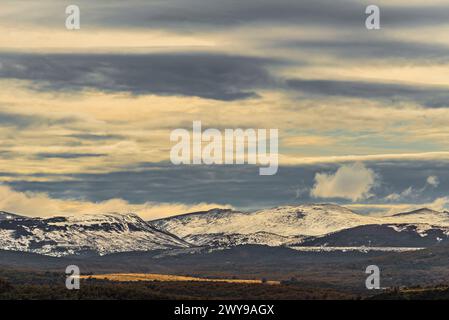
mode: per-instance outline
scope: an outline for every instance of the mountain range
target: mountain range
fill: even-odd
[[[340,206],[328,204],[303,204],[305,205],[285,206],[249,212],[244,212],[227,209],[215,209],[207,211],[190,213],[151,221],[145,221],[135,214],[104,214],[67,217],[33,218],[0,211],[0,250],[26,252],[57,257],[79,255],[106,255],[111,253],[153,251],[157,250],[167,252],[193,252],[200,249],[221,250],[243,245],[261,245],[273,247],[288,247],[299,251],[360,250],[397,251],[417,250],[443,244],[449,241],[449,213],[424,209],[384,216],[362,215]]]

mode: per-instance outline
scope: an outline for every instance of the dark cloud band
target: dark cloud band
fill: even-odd
[[[175,166],[164,163],[144,163],[120,172],[96,174],[71,174],[69,180],[64,181],[63,175],[48,176],[50,181],[27,181],[26,176],[21,182],[19,178],[7,184],[20,191],[48,192],[52,197],[84,199],[92,201],[101,201],[113,198],[122,198],[132,203],[143,203],[149,201],[193,204],[202,202],[225,203],[241,208],[266,207],[306,202],[327,202],[332,201],[344,204],[350,202],[339,199],[319,199],[311,197],[309,192],[315,181],[315,174],[320,173],[334,174],[341,164],[328,164],[280,167],[278,173],[273,176],[259,176],[257,166]],[[437,176],[441,184],[436,188],[426,188],[414,198],[409,200],[414,203],[432,202],[435,198],[447,196],[446,192],[449,187],[449,174],[447,170],[448,161],[402,161],[365,161],[365,166],[375,172],[378,180],[372,192],[374,196],[367,201],[373,203],[390,203],[384,198],[393,193],[399,193],[410,187],[417,189],[425,186],[428,176]]]
[[[37,159],[50,159],[52,158],[67,159],[91,158],[102,157],[107,156],[107,154],[93,153],[39,153],[35,155],[36,160]]]
[[[356,98],[380,100],[388,100],[392,102],[408,101],[415,102],[429,108],[440,108],[449,106],[449,88],[430,86],[418,86],[402,84],[388,83],[353,81],[323,80],[291,79],[287,81],[287,85],[290,89],[297,90],[304,93],[319,96],[338,96]]]
[[[227,101],[243,99],[257,96],[254,89],[268,86],[274,81],[267,70],[268,66],[274,64],[275,60],[238,56],[234,56],[215,54],[164,54],[132,55],[74,54],[2,54],[0,58],[1,65],[0,72],[0,78],[12,79],[29,80],[35,89],[47,91],[79,91],[91,89],[109,92],[126,92],[137,95],[146,94],[192,96]]]
[[[89,27],[175,29],[182,32],[221,29],[231,26],[250,24],[294,24],[304,26],[324,26],[336,28],[353,27],[364,28],[365,7],[373,3],[356,0],[341,0],[337,1],[321,0],[244,0],[167,0],[163,1],[131,0],[125,2],[117,0],[101,1],[78,0],[77,4],[81,9],[84,26]],[[436,25],[447,23],[447,14],[449,6],[444,4],[432,5],[412,6],[405,5],[392,5],[386,4],[380,5],[382,22],[385,27],[400,26],[411,26]],[[14,21],[23,21],[27,23],[53,26],[60,23],[59,15],[64,12],[65,4],[57,0],[42,0],[33,10],[23,5],[23,12],[10,18]],[[16,5],[17,1],[7,1],[12,4]]]

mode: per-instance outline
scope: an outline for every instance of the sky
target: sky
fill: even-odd
[[[449,0],[406,1],[306,0],[195,0],[65,1],[47,0],[35,1],[0,0],[0,210],[36,216],[133,211],[148,219],[217,207],[253,210],[264,207],[312,202],[341,204],[362,213],[399,212],[424,207],[442,210],[449,206],[449,174],[446,169],[449,161]],[[179,128],[191,129],[193,121],[199,121],[206,128],[275,128],[279,130],[279,170],[275,176],[259,176],[257,166],[244,165],[175,166],[170,163],[170,131]],[[72,3],[80,7],[81,30],[67,30],[65,8]],[[365,8],[372,3],[380,8],[381,30],[367,30]]]

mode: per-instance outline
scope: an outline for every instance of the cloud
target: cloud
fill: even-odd
[[[402,200],[402,201],[408,198],[411,199],[416,199],[420,198],[422,194],[426,191],[428,186],[430,186],[434,188],[438,187],[439,183],[440,183],[438,177],[436,176],[428,176],[424,185],[422,188],[414,188],[410,186],[400,193],[392,193],[385,197],[385,200],[390,201],[397,201]]]
[[[35,155],[36,158],[41,159],[55,158],[66,159],[90,158],[102,157],[107,156],[107,154],[97,153],[39,153]]]
[[[78,133],[76,134],[72,134],[65,136],[67,137],[75,139],[85,140],[92,141],[97,141],[116,140],[120,140],[125,138],[126,137],[122,135],[112,134],[98,134],[82,133]]]
[[[315,184],[311,191],[311,196],[318,198],[339,198],[348,199],[354,201],[365,199],[371,196],[370,191],[374,185],[376,176],[373,170],[366,168],[363,163],[353,163],[355,164],[342,165],[334,174],[318,173],[315,176]]]
[[[130,0],[125,3],[118,0],[110,0],[106,2],[94,2],[86,0],[78,0],[77,4],[82,8],[82,12],[90,12],[83,17],[83,25],[94,26],[137,28],[168,28],[185,29],[191,32],[193,28],[214,29],[224,28],[231,25],[238,25],[254,23],[295,23],[303,25],[331,26],[335,28],[352,26],[363,27],[364,10],[367,4],[356,0],[327,1],[323,0],[279,0],[275,1],[259,0],[229,0],[225,1],[217,0],[170,0],[162,1]],[[383,26],[412,26],[441,24],[447,22],[448,4],[428,3],[420,6],[388,1],[381,4]],[[1,17],[8,21],[54,26],[59,20],[53,18],[61,13],[66,4],[56,0],[43,0],[31,7],[27,4],[21,4],[16,1],[7,1],[3,5],[3,10],[7,13]]]
[[[408,187],[408,188],[401,192],[400,194],[396,193],[389,194],[389,195],[385,197],[386,200],[391,201],[397,201],[404,198],[409,197],[412,193],[413,195],[414,190],[412,187]]]
[[[289,166],[280,166],[278,173],[274,176],[266,177],[259,177],[256,166],[203,166],[175,166],[165,162],[157,163],[145,162],[115,167],[112,171],[108,166],[104,172],[75,172],[70,168],[64,172],[47,173],[42,170],[38,173],[18,174],[4,167],[0,175],[0,180],[15,190],[22,191],[44,192],[57,199],[83,199],[93,202],[102,202],[112,198],[120,198],[137,205],[146,202],[179,203],[193,205],[200,203],[209,203],[230,204],[240,209],[245,210],[276,206],[291,203],[305,203],[316,202],[317,198],[310,191],[316,183],[316,175],[322,173],[334,175],[342,165],[347,166],[356,161],[339,163],[324,163]],[[421,161],[401,160],[388,160],[364,161],[365,166],[375,172],[377,178],[370,193],[374,194],[365,201],[390,205],[402,202],[415,203],[427,203],[433,199],[446,196],[449,185],[448,161],[431,160]],[[437,189],[425,183],[429,175],[437,176],[440,183]],[[75,160],[65,160],[69,164],[77,165],[81,161],[86,161],[86,166],[92,165],[92,158],[82,158]],[[347,198],[325,200],[343,204],[349,203]],[[413,192],[405,198],[399,199],[389,195],[407,195],[411,186]],[[17,163],[17,160],[4,159],[4,163]],[[62,161],[65,159],[50,159],[41,161]]]
[[[355,98],[382,100],[389,100],[390,102],[413,101],[419,102],[424,106],[432,108],[448,107],[449,103],[449,88],[445,87],[403,84],[359,81],[325,80],[291,79],[286,82],[288,87],[301,92],[318,96],[339,96]]]
[[[304,51],[317,54],[334,55],[341,59],[349,60],[360,59],[364,61],[373,59],[376,60],[388,58],[394,61],[406,59],[408,63],[418,60],[431,60],[433,63],[438,62],[448,62],[449,47],[444,45],[429,43],[423,46],[423,43],[417,42],[394,39],[385,39],[385,35],[381,38],[373,37],[368,38],[362,32],[359,39],[354,39],[348,40],[344,39],[340,40],[327,39],[321,40],[280,40],[272,42],[274,46],[280,46],[302,52]]]
[[[114,55],[110,54],[0,54],[0,62],[3,66],[0,70],[0,78],[9,79],[27,80],[32,82],[31,88],[44,91],[72,91],[95,90],[106,92],[124,92],[136,95],[151,94],[181,96],[192,96],[225,101],[230,101],[256,97],[255,88],[265,88],[274,82],[266,68],[270,65],[275,63],[275,60],[222,54],[193,53],[149,54]]]
[[[437,186],[438,188],[439,182],[440,184],[438,177],[436,176],[429,176],[426,181],[428,185],[430,185],[436,188]]]
[[[71,123],[77,122],[78,120],[72,117],[54,118],[46,117],[39,115],[30,115],[15,113],[0,111],[0,125],[3,127],[12,127],[22,129],[26,128],[47,127],[59,125],[63,125]]]
[[[257,166],[242,165],[214,166],[175,166],[165,162],[159,163],[146,162],[117,168],[117,171],[112,171],[89,173],[58,173],[50,174],[43,172],[37,174],[17,175],[12,171],[3,169],[0,173],[0,180],[14,189],[23,192],[31,191],[48,193],[52,198],[63,199],[85,199],[91,202],[102,202],[112,198],[120,198],[132,203],[140,204],[145,202],[180,203],[191,205],[199,203],[213,203],[230,204],[242,210],[270,207],[291,203],[316,202],[317,198],[310,191],[317,183],[316,176],[325,173],[331,178],[342,166],[352,168],[354,161],[342,163],[313,164],[290,166],[281,166],[275,176],[259,176]],[[396,204],[398,200],[385,198],[392,194],[407,194],[413,191],[404,202],[415,203],[427,203],[433,199],[446,196],[449,185],[448,161],[413,161],[400,159],[395,161],[389,159],[365,162],[365,166],[375,172],[375,193],[372,189],[367,194],[375,194],[366,201],[392,205],[392,200]],[[429,187],[422,189],[430,173],[439,177],[439,188]],[[344,205],[350,196],[339,199],[330,200]],[[91,158],[67,162],[76,164],[82,160],[87,160],[87,165],[91,164]],[[349,191],[349,184],[340,188]]]
[[[135,95],[190,96],[225,101],[232,101],[258,97],[258,90],[271,89],[298,91],[315,97],[331,97],[335,96],[397,102],[416,102],[426,107],[433,108],[448,107],[449,88],[442,86],[416,85],[404,83],[386,82],[374,82],[355,80],[341,80],[293,78],[283,81],[268,70],[274,66],[287,65],[286,61],[279,59],[202,52],[204,53],[132,54],[41,54],[4,53],[0,54],[0,78],[31,81],[30,87],[39,91],[74,92],[89,90],[96,90],[108,93],[124,92]]]
[[[93,202],[77,200],[61,199],[57,199],[51,198],[47,193],[19,192],[14,190],[4,185],[0,187],[0,210],[29,216],[46,217],[51,216],[111,213],[111,212],[124,213],[135,213],[144,219],[149,220],[180,214],[191,212],[208,210],[214,208],[232,208],[231,206],[225,205],[206,203],[200,203],[193,205],[189,205],[178,203],[166,203],[148,202],[141,204],[132,204],[122,199],[112,199],[100,202]]]
[[[429,208],[433,210],[441,211],[446,210],[449,208],[449,197],[442,197],[435,199],[432,203],[427,206]]]

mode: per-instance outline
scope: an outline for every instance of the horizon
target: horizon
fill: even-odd
[[[161,214],[160,217],[155,217],[150,219],[146,219],[139,214],[139,212],[133,211],[113,212],[115,211],[103,212],[97,212],[83,213],[79,215],[63,214],[53,214],[38,216],[24,214],[26,213],[4,211],[0,209],[0,214],[9,214],[16,216],[27,218],[39,218],[46,219],[59,217],[72,218],[81,218],[87,216],[116,215],[121,216],[134,215],[147,222],[167,219],[195,214],[204,214],[209,213],[212,211],[230,211],[238,213],[255,213],[259,211],[267,211],[282,208],[308,206],[334,206],[350,210],[353,213],[364,216],[381,217],[389,217],[397,215],[413,213],[419,211],[426,210],[439,213],[448,213],[448,210],[435,210],[425,207],[416,207],[415,209],[407,211],[389,212],[379,212],[365,213],[356,211],[349,206],[341,205],[334,203],[298,203],[296,204],[285,204],[280,206],[260,208],[249,210],[238,210],[234,208],[223,208],[217,207],[206,210],[186,212],[176,213],[172,215],[165,215]]]

